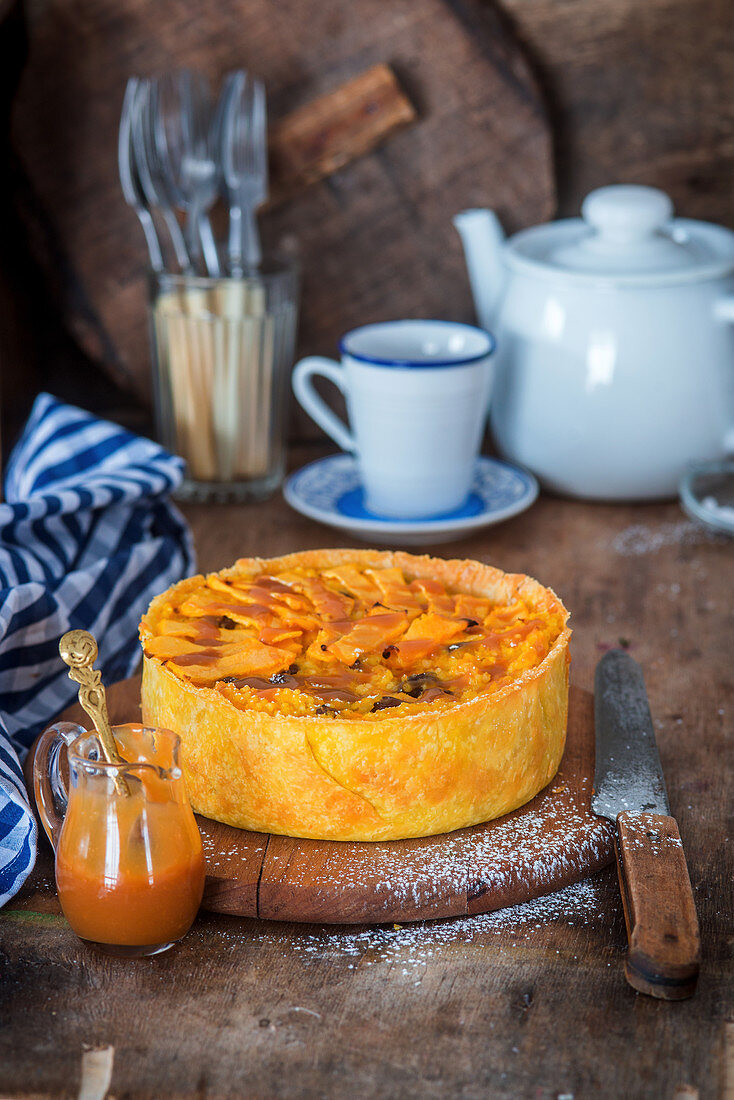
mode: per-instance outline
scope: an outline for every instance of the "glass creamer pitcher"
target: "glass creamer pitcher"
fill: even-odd
[[[47,729],[38,743],[34,765],[34,789],[39,816],[55,850],[56,881],[62,910],[73,930],[82,940],[107,953],[130,957],[152,955],[165,950],[186,934],[194,920],[202,898],[205,872],[201,838],[186,794],[179,761],[179,738],[170,731],[129,724],[112,727],[122,763],[114,764],[106,761],[97,735],[71,723],[60,722]]]

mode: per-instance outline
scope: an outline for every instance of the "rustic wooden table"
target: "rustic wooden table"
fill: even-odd
[[[84,1095],[101,1097],[111,1069],[110,1097],[336,1097],[679,1098],[734,1097],[734,1000],[732,990],[731,756],[727,757],[734,705],[731,673],[733,564],[731,541],[692,525],[675,504],[615,506],[542,498],[524,515],[436,552],[481,559],[508,570],[528,572],[556,589],[572,612],[572,681],[589,690],[600,653],[622,642],[643,666],[671,803],[685,846],[701,924],[703,959],[697,994],[685,1003],[662,1003],[634,993],[623,979],[625,931],[613,868],[551,897],[491,915],[401,927],[331,927],[289,925],[202,914],[187,938],[166,956],[132,963],[97,956],[81,946],[60,914],[53,886],[52,861],[44,841],[36,869],[21,895],[0,913],[0,1094],[4,1097],[74,1097],[95,1063],[103,1086]],[[298,549],[346,544],[340,535],[296,515],[279,498],[252,506],[186,506],[203,570],[218,568],[243,555],[274,555]]]

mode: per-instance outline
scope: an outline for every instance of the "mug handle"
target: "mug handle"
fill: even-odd
[[[70,746],[85,731],[81,726],[67,722],[58,722],[47,729],[38,740],[35,751],[33,766],[33,785],[37,811],[45,831],[52,845],[56,848],[68,803],[68,791],[61,769],[62,751]]]
[[[299,361],[294,368],[292,384],[295,395],[300,404],[311,417],[345,452],[356,452],[355,440],[343,422],[326,404],[314,389],[311,379],[312,375],[322,375],[331,381],[346,398],[347,392],[347,385],[343,369],[338,363],[328,358],[317,356],[310,356]]]

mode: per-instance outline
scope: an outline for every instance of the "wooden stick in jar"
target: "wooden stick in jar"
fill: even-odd
[[[185,295],[188,316],[186,320],[187,344],[188,390],[191,402],[193,438],[196,448],[192,453],[191,460],[195,476],[207,481],[218,481],[218,474],[214,427],[213,399],[215,356],[215,350],[212,328],[212,315],[210,311],[207,291],[196,287],[187,287]]]
[[[172,438],[166,437],[161,440],[164,444],[189,462],[192,449],[192,434],[195,426],[191,424],[186,364],[188,356],[185,323],[184,307],[181,296],[178,292],[161,294],[155,306],[156,329],[161,377],[159,381],[165,396],[165,401],[171,413],[172,423],[166,426],[166,432],[172,432]]]
[[[234,478],[237,451],[241,429],[240,393],[241,389],[240,339],[243,313],[245,308],[245,288],[242,280],[232,279],[222,279],[216,289],[216,301],[219,317],[218,326],[222,335],[222,355],[217,364],[218,371],[215,387],[215,419],[218,444],[221,456],[220,461],[225,460],[220,470],[220,478],[224,481]]]

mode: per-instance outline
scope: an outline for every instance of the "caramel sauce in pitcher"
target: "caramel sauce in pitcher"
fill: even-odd
[[[131,761],[124,769],[129,794],[121,792],[99,762],[70,759],[72,773],[69,804],[56,851],[56,880],[62,909],[73,930],[84,940],[121,949],[120,953],[136,953],[135,948],[156,946],[160,949],[183,936],[192,923],[202,899],[205,872],[201,838],[185,794],[181,775],[161,740],[169,731],[155,731],[159,753],[134,732],[141,727],[116,727],[115,736],[125,761]]]

